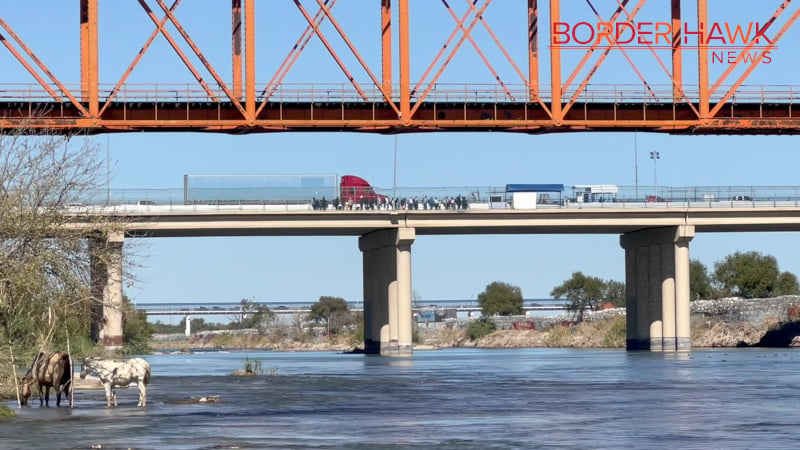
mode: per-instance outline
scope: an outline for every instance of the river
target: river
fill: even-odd
[[[191,449],[273,448],[278,449],[638,449],[657,448],[682,449],[795,448],[800,438],[800,411],[797,407],[800,382],[800,350],[750,349],[700,350],[685,354],[563,349],[452,349],[416,352],[411,359],[398,359],[323,352],[213,352],[184,355],[148,355],[154,375],[148,388],[148,407],[138,408],[136,388],[119,390],[119,408],[106,408],[103,390],[80,390],[75,392],[76,408],[34,407],[18,410],[17,418],[0,422],[0,449],[87,449],[92,448]],[[230,372],[242,368],[245,358],[260,361],[266,374],[256,377],[231,377]],[[187,404],[181,402],[193,397],[219,396],[219,403]]]

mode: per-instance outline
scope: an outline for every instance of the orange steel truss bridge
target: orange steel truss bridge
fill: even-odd
[[[12,132],[23,128],[44,133],[99,133],[125,131],[196,131],[234,133],[282,131],[352,131],[386,133],[425,131],[506,131],[528,133],[591,130],[644,130],[683,134],[795,134],[800,132],[800,116],[793,102],[800,97],[800,86],[748,83],[754,71],[769,71],[771,60],[794,58],[798,51],[778,51],[800,14],[800,0],[751,0],[748,13],[752,35],[743,23],[741,41],[730,30],[738,24],[724,19],[729,3],[709,0],[301,0],[218,0],[225,12],[203,19],[225,30],[223,55],[207,56],[202,43],[203,28],[189,26],[196,16],[182,16],[182,0],[67,0],[75,14],[62,18],[79,41],[79,51],[66,56],[67,67],[52,67],[39,51],[63,37],[54,32],[38,45],[28,42],[37,32],[18,33],[17,26],[37,21],[49,12],[35,8],[38,0],[29,0],[27,16],[12,17],[6,1],[0,9],[0,132]],[[127,55],[102,40],[124,24],[102,18],[103,9],[125,4],[132,12],[124,20],[144,19],[150,32],[128,37],[139,49]],[[137,67],[159,41],[188,78],[186,83],[168,83],[169,70],[148,82],[132,81]],[[309,58],[332,64],[335,70],[308,71],[293,83],[289,74],[312,45],[319,51]],[[280,34],[291,44],[280,46],[256,39],[286,19]],[[477,63],[467,68],[454,62],[467,51]],[[125,60],[117,69],[101,70],[103,60]],[[615,73],[633,77],[632,82],[620,83]],[[601,71],[611,72],[610,82],[599,81]],[[493,8],[502,8],[507,15],[492,16]],[[76,79],[64,80],[63,72],[73,73]],[[433,29],[441,33],[432,39],[427,33]],[[638,18],[648,10],[649,19]],[[619,32],[629,30],[634,38]]]

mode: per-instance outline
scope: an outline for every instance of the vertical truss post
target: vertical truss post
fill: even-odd
[[[401,119],[409,122],[411,109],[410,88],[410,53],[409,12],[409,0],[399,0],[399,58],[400,80],[400,107]]]
[[[697,0],[698,12],[698,29],[699,33],[698,44],[698,59],[699,81],[699,104],[700,120],[707,119],[709,116],[710,105],[709,80],[709,63],[707,41],[708,8],[707,0]]]
[[[550,29],[548,34],[550,38],[551,74],[551,108],[553,120],[558,124],[563,119],[562,114],[562,101],[561,58],[560,45],[556,44],[552,37],[555,24],[560,21],[560,0],[550,0]]]
[[[245,0],[245,78],[246,102],[245,106],[246,116],[248,121],[254,121],[256,117],[256,110],[255,87],[256,82],[255,45],[255,0]]]
[[[682,75],[683,71],[682,66],[682,36],[681,29],[682,25],[681,8],[681,0],[672,0],[671,5],[672,27],[672,68],[673,90],[673,103],[677,104],[682,101],[682,96],[683,82]]]
[[[234,97],[241,100],[242,90],[242,21],[241,0],[232,0],[232,74],[233,78],[232,83],[232,89]]]
[[[98,91],[99,87],[98,62],[98,0],[80,0],[80,29],[81,51],[81,102],[88,102],[89,110],[89,114],[93,117],[97,117],[99,112],[99,96]]]
[[[538,95],[539,87],[539,62],[538,39],[538,0],[528,0],[528,21],[529,75],[529,102],[535,102]]]
[[[384,90],[391,100],[392,97],[392,34],[391,21],[392,15],[391,0],[381,0],[381,19],[382,65],[382,84]]]
[[[89,77],[89,48],[90,44],[89,31],[89,0],[80,0],[80,37],[81,53],[80,57],[81,67],[81,101],[88,101]]]

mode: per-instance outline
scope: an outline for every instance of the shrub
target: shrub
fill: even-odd
[[[358,346],[363,346],[364,342],[364,329],[363,320],[357,322],[355,329],[351,337],[351,344]]]
[[[627,338],[626,331],[626,316],[616,316],[608,319],[607,327],[605,331],[603,342],[603,347],[614,348],[618,348],[625,347]]]
[[[570,328],[566,326],[561,325],[558,325],[551,327],[545,340],[545,344],[549,347],[567,347],[570,340]]]
[[[486,336],[494,332],[496,328],[494,323],[482,319],[480,320],[472,321],[467,327],[465,331],[465,335],[471,340],[477,340]]]
[[[258,375],[263,374],[263,369],[261,360],[250,360],[249,357],[244,360],[243,365],[243,369],[245,373]]]
[[[7,406],[3,405],[0,405],[0,419],[4,419],[16,417],[16,413],[12,409]]]

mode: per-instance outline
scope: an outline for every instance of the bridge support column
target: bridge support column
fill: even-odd
[[[387,356],[410,356],[412,352],[411,245],[415,238],[415,230],[408,228],[380,230],[363,236],[359,239],[359,247],[363,255],[364,317],[365,351],[368,354],[379,354]]]
[[[626,273],[627,343],[628,350],[674,351],[686,351],[691,349],[689,295],[689,253],[688,244],[694,236],[694,226],[680,226],[648,229],[625,234],[621,236],[620,242],[625,251]]]
[[[108,235],[92,237],[90,241],[91,284],[92,298],[92,339],[109,348],[120,348],[123,343],[123,327],[122,250],[124,238],[123,233],[116,232]]]
[[[187,338],[191,336],[191,319],[190,315],[186,314],[184,318],[185,324],[185,337],[187,337]]]

